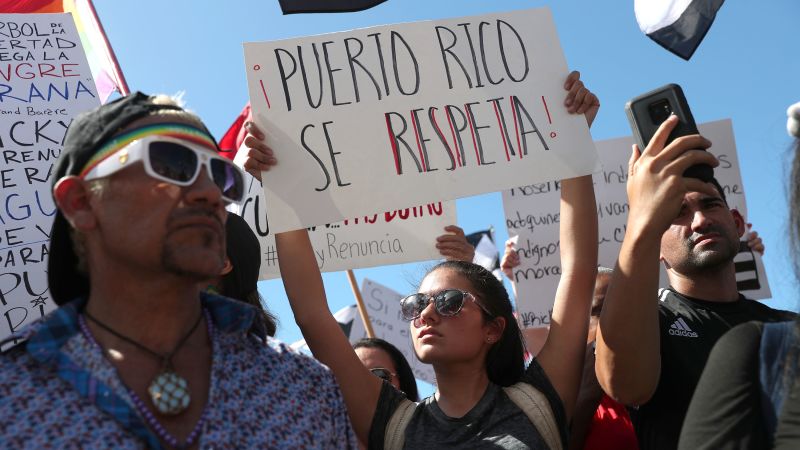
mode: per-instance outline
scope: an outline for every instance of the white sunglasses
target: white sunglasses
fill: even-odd
[[[190,186],[195,182],[201,171],[202,166],[206,167],[209,178],[221,191],[223,199],[229,202],[240,203],[244,197],[244,176],[242,170],[231,161],[213,153],[207,148],[189,141],[156,134],[137,139],[115,151],[111,149],[111,153],[85,173],[82,179],[91,180],[109,176],[137,161],[142,161],[147,174],[153,178],[179,186]]]

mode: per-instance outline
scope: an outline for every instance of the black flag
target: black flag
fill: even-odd
[[[499,253],[494,243],[493,232],[493,226],[486,230],[472,233],[466,236],[467,241],[475,248],[475,255],[472,262],[482,266],[491,272],[499,279],[501,279],[499,267]]]
[[[649,37],[661,46],[685,60],[689,60],[709,30],[715,18],[717,12],[725,0],[635,0],[634,5],[636,18],[641,30]]]
[[[306,13],[346,12],[352,12],[364,10],[376,6],[386,0],[279,0],[283,14]]]

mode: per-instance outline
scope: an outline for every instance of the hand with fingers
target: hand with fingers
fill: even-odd
[[[678,123],[678,118],[673,115],[663,122],[643,152],[635,144],[629,162],[629,176],[627,184],[627,192],[630,206],[628,230],[632,228],[650,233],[660,239],[661,234],[667,230],[673,220],[679,215],[684,195],[691,191],[700,192],[712,195],[718,195],[713,185],[695,178],[683,177],[684,171],[695,164],[707,164],[713,167],[718,166],[718,160],[710,153],[704,150],[711,146],[711,142],[699,135],[693,135],[680,137],[666,145],[667,138]]]
[[[757,231],[752,230],[752,223],[746,223],[747,231],[747,243],[749,248],[753,251],[758,253],[763,256],[765,251],[765,246],[762,239],[759,235]]]
[[[516,244],[515,238],[509,238],[505,244],[505,250],[499,267],[508,279],[513,280],[513,269],[520,265],[520,257],[515,248]]]
[[[573,71],[568,75],[563,88],[568,91],[564,104],[570,114],[584,114],[588,125],[591,127],[600,107],[600,103],[598,97],[584,86],[584,84],[580,79],[580,71]]]
[[[436,238],[436,247],[442,256],[449,260],[456,260],[468,262],[472,262],[475,254],[475,249],[466,239],[463,229],[455,225],[449,225],[444,228],[447,233]]]
[[[272,149],[265,143],[266,135],[254,122],[250,121],[244,125],[248,133],[244,141],[247,151],[243,166],[245,170],[260,181],[262,171],[268,171],[272,167],[277,165],[277,160]]]

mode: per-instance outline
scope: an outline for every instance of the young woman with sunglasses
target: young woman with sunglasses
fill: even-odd
[[[524,368],[522,339],[507,292],[488,271],[469,263],[447,262],[438,265],[423,279],[418,294],[404,299],[403,306],[406,317],[411,318],[410,332],[419,360],[433,365],[437,379],[437,393],[416,406],[404,432],[406,448],[428,447],[457,448],[548,448],[542,435],[518,405],[511,402],[501,387],[523,382],[533,385],[546,395],[557,424],[563,448],[569,418],[574,407],[580,382],[597,261],[597,216],[591,175],[561,182],[560,246],[562,273],[551,318],[550,336],[544,347],[528,369]],[[376,377],[362,365],[328,309],[324,288],[307,232],[301,230],[276,235],[276,239],[283,282],[297,323],[315,357],[331,368],[341,387],[356,434],[370,448],[384,448],[387,425],[403,399],[400,393]],[[568,92],[564,104],[570,113],[584,114],[590,126],[599,108],[598,98],[583,86],[578,72],[572,72],[563,86]],[[259,130],[252,125],[246,142],[250,155],[246,168],[257,172],[278,163]]]

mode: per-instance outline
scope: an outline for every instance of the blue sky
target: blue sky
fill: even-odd
[[[789,0],[762,2],[726,2],[700,48],[689,63],[667,52],[641,34],[635,21],[632,2],[561,0],[549,3],[529,0],[391,0],[373,9],[358,13],[281,16],[277,0],[205,1],[174,0],[122,2],[117,0],[95,0],[95,6],[131,88],[150,93],[184,93],[188,106],[199,114],[219,139],[248,99],[241,42],[274,40],[391,23],[462,16],[547,6],[552,10],[569,67],[581,70],[585,83],[599,96],[602,106],[591,133],[596,140],[631,134],[622,107],[629,98],[672,81],[682,85],[698,123],[732,117],[750,217],[767,244],[765,263],[774,298],[766,302],[773,307],[797,310],[798,296],[788,250],[786,187],[789,139],[785,130],[787,105],[800,100],[798,85],[800,67],[794,31],[800,18],[800,3]],[[499,193],[458,200],[459,225],[469,232],[494,226],[501,245],[507,236]],[[401,292],[410,292],[430,263],[357,270],[357,280],[367,277]],[[279,338],[288,342],[300,339],[279,280],[259,283],[260,291],[280,320]],[[331,310],[354,303],[344,272],[324,275]]]

